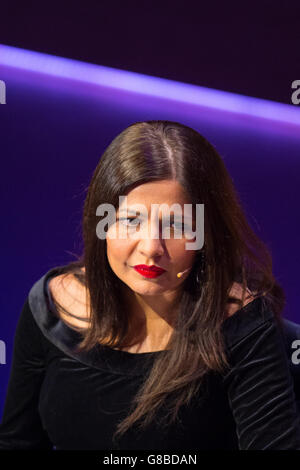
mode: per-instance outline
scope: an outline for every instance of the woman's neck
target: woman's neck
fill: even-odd
[[[178,291],[158,296],[143,296],[127,289],[124,296],[129,316],[129,328],[128,343],[142,347],[150,351],[164,349],[174,329],[175,324],[178,312]]]

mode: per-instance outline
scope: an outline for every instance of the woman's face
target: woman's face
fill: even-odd
[[[186,244],[196,239],[191,237],[182,228],[184,220],[184,204],[192,204],[181,185],[175,180],[160,180],[139,185],[127,194],[126,204],[128,213],[124,212],[125,200],[116,211],[116,224],[110,226],[106,236],[108,261],[115,274],[135,293],[143,295],[157,295],[177,290],[191,271],[190,270],[183,274],[181,278],[177,278],[177,273],[193,266],[196,252],[186,248]],[[149,278],[133,269],[137,265],[155,265],[166,270],[159,277]],[[194,230],[195,224],[191,213],[188,213],[186,229]],[[177,217],[172,208],[172,204],[180,204],[182,213],[182,219]],[[160,206],[161,204],[165,204],[169,207],[170,221]],[[182,236],[175,238],[175,232]],[[115,225],[116,233],[111,229]],[[167,227],[170,227],[169,234]]]

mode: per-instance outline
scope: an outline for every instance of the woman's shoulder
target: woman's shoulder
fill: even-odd
[[[89,299],[88,292],[84,284],[80,282],[73,272],[66,272],[64,273],[55,275],[50,277],[47,284],[48,286],[48,292],[59,316],[69,326],[77,328],[86,328],[89,322]],[[85,268],[84,267],[80,269],[84,272]]]
[[[229,294],[229,296],[226,307],[227,318],[233,315],[242,308],[243,308],[248,304],[257,298],[255,296],[256,292],[252,292],[246,287],[244,290],[242,284],[237,282],[233,282]],[[235,302],[238,300],[242,301],[244,296],[244,300],[241,306]]]
[[[105,365],[101,360],[99,364],[98,352],[93,349],[89,351],[78,351],[77,347],[82,339],[82,330],[87,328],[87,322],[83,321],[87,317],[86,310],[81,307],[84,300],[83,289],[80,289],[79,282],[75,276],[68,272],[68,266],[58,266],[48,271],[34,283],[29,292],[28,297],[28,316],[34,319],[40,330],[47,341],[44,344],[46,352],[50,351],[53,346],[61,351],[66,355],[86,365],[91,365],[94,367],[102,369]],[[66,309],[69,315],[62,310]]]
[[[48,282],[48,289],[52,299],[55,303],[59,314],[62,319],[73,326],[81,328],[86,327],[89,320],[89,299],[87,289],[76,277],[73,273],[67,273],[69,272],[52,276]],[[236,300],[242,300],[243,292],[242,284],[234,282],[230,289],[229,298],[226,307],[227,318],[231,316],[241,309],[240,305],[236,303]],[[242,308],[255,299],[255,294],[246,289]],[[76,316],[76,318],[65,313],[64,310]],[[82,272],[85,272],[85,267],[81,268]]]
[[[248,291],[244,293],[242,284],[234,283],[229,296],[230,297],[226,311],[227,315],[223,322],[222,327],[226,342],[229,347],[233,347],[238,342],[252,334],[256,330],[261,330],[262,332],[269,327],[270,322],[277,327],[276,317],[271,307],[264,294],[259,295],[255,292]],[[242,304],[236,304],[237,300],[242,301],[243,299],[243,292],[244,294],[244,300]]]

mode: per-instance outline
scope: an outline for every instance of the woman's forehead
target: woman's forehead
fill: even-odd
[[[182,204],[191,202],[190,197],[186,191],[178,181],[172,180],[161,180],[157,181],[153,181],[142,184],[137,186],[127,193],[127,204],[143,203],[152,204],[170,204],[177,203]]]

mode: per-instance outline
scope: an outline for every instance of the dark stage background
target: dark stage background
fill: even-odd
[[[6,364],[0,364],[0,411],[1,415],[11,364],[14,333],[20,310],[31,287],[49,268],[70,262],[81,249],[81,216],[85,190],[102,153],[115,136],[133,122],[151,119],[167,119],[181,122],[194,128],[214,144],[224,160],[243,202],[249,221],[257,233],[268,245],[273,256],[274,273],[285,289],[288,298],[284,317],[299,323],[299,249],[300,126],[276,123],[163,99],[52,77],[2,66],[0,56],[0,79],[6,82],[7,104],[0,107],[1,157],[1,235],[2,257],[0,339],[6,343]],[[122,2],[84,2],[79,7],[67,2],[58,6],[26,2],[1,4],[0,43],[17,47],[197,85],[280,102],[295,107],[291,102],[291,83],[300,78],[300,14],[299,2],[264,1],[243,3],[219,2]]]

